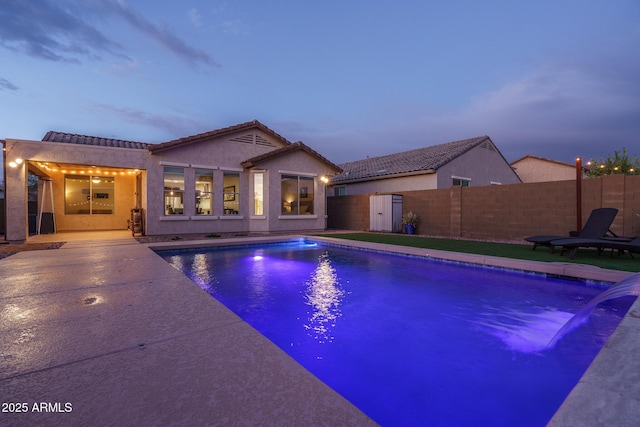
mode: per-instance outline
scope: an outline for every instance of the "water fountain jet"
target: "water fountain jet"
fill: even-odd
[[[553,348],[560,339],[569,332],[578,326],[586,322],[593,309],[599,304],[605,301],[625,296],[640,296],[640,273],[636,273],[621,280],[594,298],[583,308],[567,321],[553,337],[549,343],[547,348]]]

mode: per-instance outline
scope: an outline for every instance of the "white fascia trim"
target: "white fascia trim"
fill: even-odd
[[[472,179],[467,177],[458,176],[456,175],[452,175],[451,178],[453,179],[457,179],[469,181],[472,181]]]
[[[179,215],[174,215],[170,216],[162,216],[159,218],[161,222],[162,221],[186,221],[190,219],[190,217],[189,216]]]
[[[219,219],[224,220],[243,220],[244,218],[244,216],[240,215],[223,215],[219,217]]]
[[[493,185],[502,185],[502,183],[501,182],[491,181],[490,184]]]
[[[191,166],[187,163],[180,163],[174,162],[160,161],[159,164],[163,166],[168,166],[183,167],[187,168]]]
[[[218,218],[218,216],[210,215],[198,215],[194,216],[190,216],[190,219],[193,220],[217,220]]]
[[[217,170],[220,168],[217,166],[202,165],[196,164],[192,164],[190,165],[192,168],[201,169],[213,170]]]
[[[236,172],[242,172],[245,170],[241,168],[225,167],[219,167],[219,169],[223,171]]]
[[[286,219],[297,220],[312,219],[316,219],[319,217],[316,215],[281,215],[277,218],[283,220],[281,219],[288,220]]]
[[[279,170],[278,173],[283,174],[292,175],[305,176],[312,177],[316,177],[319,175],[316,173],[312,173],[295,171]]]

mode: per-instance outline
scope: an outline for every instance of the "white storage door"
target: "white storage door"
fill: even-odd
[[[370,231],[389,232],[401,232],[402,205],[402,196],[396,195],[370,195]]]
[[[390,211],[384,212],[392,205],[386,201],[391,196],[383,195],[370,195],[370,231],[385,231],[385,219],[391,215]]]

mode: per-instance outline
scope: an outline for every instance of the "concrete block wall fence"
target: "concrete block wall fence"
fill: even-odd
[[[396,192],[403,195],[403,213],[411,210],[419,215],[420,221],[417,230],[418,234],[493,240],[518,240],[534,234],[555,234],[564,235],[576,228],[576,181],[571,181],[548,182],[474,187],[453,187],[446,189]],[[640,176],[611,175],[599,178],[583,179],[582,184],[582,219],[584,223],[593,209],[601,207],[616,207],[619,211],[611,228],[617,235],[640,236]],[[333,229],[369,231],[369,194],[328,197],[328,228]]]

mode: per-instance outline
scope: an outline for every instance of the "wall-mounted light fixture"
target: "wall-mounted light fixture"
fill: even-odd
[[[23,163],[23,159],[19,158],[17,158],[13,161],[9,162],[9,166],[13,168],[15,168],[19,165]]]

